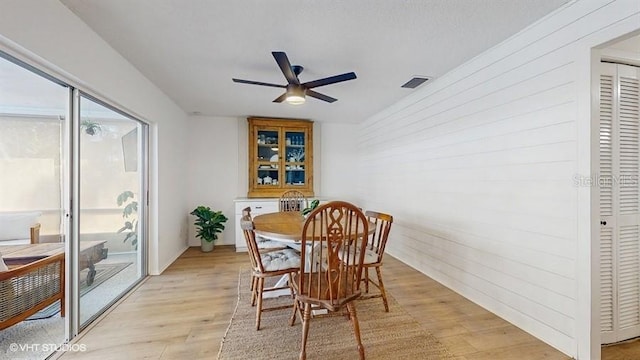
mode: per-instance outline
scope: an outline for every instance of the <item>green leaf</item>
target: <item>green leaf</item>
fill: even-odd
[[[220,211],[212,211],[209,207],[201,206],[197,206],[190,214],[196,217],[194,224],[196,226],[197,232],[196,237],[209,242],[216,240],[218,238],[217,234],[225,229],[224,223],[229,219]]]
[[[120,194],[119,194],[117,198],[117,202],[118,206],[122,206],[129,198],[134,198],[134,195],[132,191],[125,191]]]

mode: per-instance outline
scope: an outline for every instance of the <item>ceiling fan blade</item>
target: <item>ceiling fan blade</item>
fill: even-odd
[[[286,94],[287,96],[286,92],[274,100],[272,101],[276,103],[280,103],[283,102],[286,98]]]
[[[282,88],[286,88],[286,85],[273,84],[269,83],[260,82],[254,81],[245,80],[233,78],[232,79],[234,82],[248,84],[266,86]]]
[[[302,84],[302,85],[308,89],[311,88],[322,86],[349,80],[356,79],[356,75],[353,71],[349,73],[346,73],[325,78],[312,81]]]
[[[272,54],[278,64],[286,79],[290,84],[300,84],[299,80],[297,76],[293,71],[292,67],[287,56],[285,52],[272,52]]]
[[[334,98],[317,92],[309,89],[306,90],[306,95],[325,101],[331,103],[332,103],[338,100]]]

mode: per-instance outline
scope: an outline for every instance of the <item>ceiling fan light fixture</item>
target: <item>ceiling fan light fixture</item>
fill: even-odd
[[[300,86],[295,86],[290,84],[287,88],[285,101],[292,105],[299,105],[304,104],[306,100],[305,97],[305,89]]]

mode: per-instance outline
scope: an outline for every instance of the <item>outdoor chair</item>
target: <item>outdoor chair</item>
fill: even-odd
[[[35,244],[40,242],[40,228],[41,226],[38,220],[39,216],[41,216],[41,212],[30,211],[32,212],[17,212],[0,214],[0,245],[12,245]]]
[[[49,256],[29,257],[17,259],[5,259],[9,270],[0,271],[0,331],[24,320],[59,300],[61,305],[61,317],[65,316],[64,266],[65,260],[64,252],[56,255]]]

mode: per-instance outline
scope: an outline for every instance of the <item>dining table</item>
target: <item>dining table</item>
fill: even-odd
[[[300,244],[302,237],[302,231],[305,223],[305,219],[301,212],[296,211],[292,212],[277,212],[258,215],[253,218],[254,230],[257,235],[270,240],[281,242],[288,245],[293,244]]]

